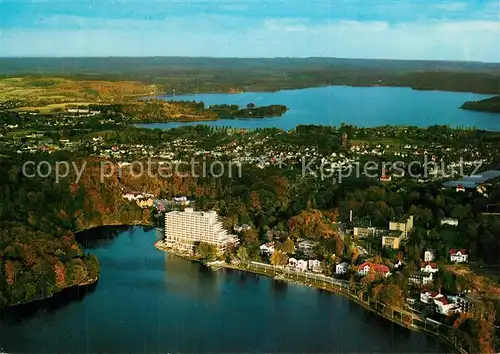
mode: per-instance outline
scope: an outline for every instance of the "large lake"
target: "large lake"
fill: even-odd
[[[459,108],[465,101],[481,100],[493,95],[436,91],[420,91],[399,87],[360,87],[328,86],[324,87],[293,90],[284,90],[270,93],[252,92],[240,94],[198,94],[172,97],[166,96],[160,98],[167,100],[203,101],[206,105],[219,104],[235,104],[245,107],[249,102],[258,105],[283,104],[289,107],[289,111],[279,118],[249,119],[224,119],[210,122],[166,123],[142,124],[138,126],[152,128],[171,128],[188,124],[206,124],[216,126],[231,126],[237,128],[253,128],[276,127],[288,130],[302,124],[331,125],[338,126],[343,123],[366,127],[389,125],[413,125],[424,127],[438,124],[442,125],[474,127],[487,130],[500,130],[500,114],[466,111]]]
[[[340,296],[300,285],[290,284],[264,277],[230,270],[212,271],[202,266],[156,250],[153,245],[156,239],[156,231],[135,227],[128,229],[97,229],[79,236],[87,249],[98,256],[101,264],[101,278],[94,290],[59,296],[44,302],[5,313],[0,323],[0,345],[6,352],[53,353],[60,352],[113,353],[222,352],[443,352],[449,350],[436,339],[425,334],[411,331],[385,320]]]

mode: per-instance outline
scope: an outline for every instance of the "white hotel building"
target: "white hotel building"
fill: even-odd
[[[206,212],[200,211],[195,211],[191,208],[186,208],[184,212],[178,211],[173,211],[165,214],[165,246],[173,248],[192,251],[195,244],[199,242],[203,242],[215,245],[220,252],[225,251],[228,245],[237,244],[238,240],[237,236],[229,234],[223,227],[222,223],[218,219],[217,212],[213,211]]]

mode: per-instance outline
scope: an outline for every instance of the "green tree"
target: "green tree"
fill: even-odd
[[[246,247],[242,246],[240,246],[237,251],[236,257],[241,261],[243,262],[247,262],[249,260],[249,256]]]
[[[217,255],[217,250],[215,246],[211,244],[204,242],[200,242],[196,249],[196,253],[200,258],[201,259],[205,261],[211,261],[215,259]]]

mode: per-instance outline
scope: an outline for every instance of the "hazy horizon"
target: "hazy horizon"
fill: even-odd
[[[107,59],[105,58],[114,59],[141,58],[147,59],[150,58],[170,58],[172,59],[176,58],[183,59],[181,58],[198,59],[213,59],[250,60],[296,60],[294,59],[302,60],[325,59],[346,60],[381,61],[391,61],[414,62],[443,62],[466,63],[491,64],[496,64],[500,65],[500,62],[493,62],[473,60],[463,60],[429,59],[402,59],[380,58],[366,58],[344,57],[331,57],[327,56],[321,57],[312,56],[308,57],[254,57],[204,56],[158,55],[154,56],[142,55],[131,55],[123,56],[103,55],[101,56],[6,56],[0,57],[0,60],[5,59]]]
[[[153,0],[140,3],[132,1],[76,0],[71,2],[51,1],[3,0],[0,4],[0,57],[172,57],[257,58],[307,58],[311,57],[404,60],[457,61],[495,63],[500,62],[500,6],[498,0],[454,0],[402,1],[396,0],[360,1],[339,0],[334,2],[316,1],[305,3],[293,0],[277,2],[267,0],[178,2]]]

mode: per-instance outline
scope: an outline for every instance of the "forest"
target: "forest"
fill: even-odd
[[[111,57],[109,58],[0,58],[0,74],[7,77],[32,75],[36,77],[53,76],[78,80],[136,81],[151,84],[156,84],[164,92],[171,93],[173,89],[178,93],[262,91],[271,91],[331,85],[366,86],[388,86],[409,87],[420,90],[434,90],[499,94],[499,63],[485,63],[438,61],[383,60],[325,58],[279,58],[269,59],[162,57],[141,58]]]

